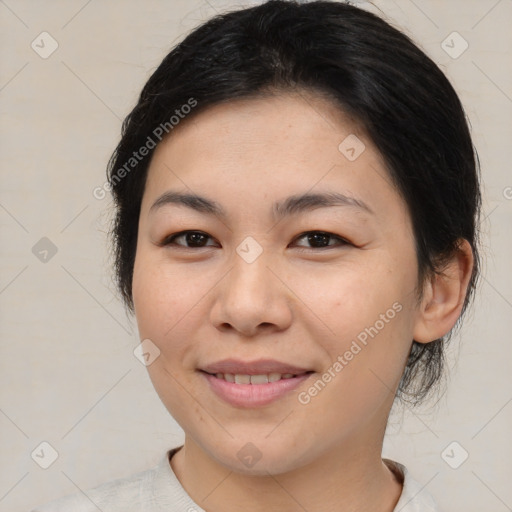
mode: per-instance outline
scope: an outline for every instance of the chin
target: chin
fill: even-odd
[[[263,476],[283,474],[297,469],[314,459],[313,453],[308,457],[303,453],[298,453],[296,447],[297,442],[288,444],[277,439],[273,442],[263,438],[261,440],[241,442],[233,439],[220,450],[216,447],[206,447],[211,457],[217,462],[229,470],[244,475]]]

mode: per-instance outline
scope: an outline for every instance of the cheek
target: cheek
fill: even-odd
[[[394,302],[401,303],[405,294],[404,291],[407,287],[403,275],[394,274],[374,261],[373,265],[346,265],[339,268],[326,270],[320,273],[316,272],[303,273],[295,282],[295,287],[299,292],[301,296],[306,298],[306,302],[319,317],[325,319],[337,337],[344,338],[348,336],[354,336],[360,331],[373,324],[380,319],[380,315],[386,315],[385,320],[389,319],[393,320],[396,315],[397,306],[393,307]]]
[[[198,287],[180,273],[152,257],[142,250],[137,256],[135,261],[132,287],[135,312],[140,335],[146,337],[157,340],[163,340],[184,317],[193,310],[194,302],[197,302]]]
[[[183,387],[179,385],[180,379],[176,377],[181,371],[181,367],[193,358],[189,344],[190,327],[199,321],[197,309],[193,308],[197,301],[195,288],[184,278],[165,270],[163,262],[153,261],[142,250],[137,256],[134,268],[132,287],[135,313],[140,339],[150,339],[159,349],[159,356],[146,368],[155,389],[163,402],[176,419],[184,417],[191,412],[182,409],[182,404],[188,404],[188,408],[195,406],[187,401]]]
[[[197,336],[197,331],[205,321],[204,301],[208,300],[208,291],[216,284],[205,273],[197,270],[186,271],[182,268],[169,265],[159,257],[151,256],[150,251],[142,251],[137,256],[134,268],[133,283],[133,299],[140,340],[149,339],[160,349],[160,355],[156,363],[147,367],[153,381],[163,379],[172,385],[172,378],[164,373],[166,369],[174,373],[182,369],[195,367],[197,353],[192,342]]]
[[[331,335],[324,339],[323,346],[332,362],[342,359],[343,371],[335,373],[344,374],[343,380],[360,383],[366,379],[374,380],[381,376],[382,380],[392,387],[400,374],[411,344],[411,295],[408,290],[414,283],[412,276],[398,270],[376,264],[361,271],[332,273],[329,279],[321,288],[317,279],[315,287],[311,287],[310,299],[315,308],[315,312],[329,328]],[[376,374],[372,376],[370,369]]]

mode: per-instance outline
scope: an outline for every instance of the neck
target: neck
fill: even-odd
[[[362,435],[344,445],[330,448],[313,462],[282,474],[259,476],[236,473],[222,465],[201,448],[194,440],[186,435],[184,447],[171,459],[171,466],[181,484],[195,502],[209,512],[237,512],[242,509],[246,512],[266,512],[270,510],[279,510],[283,512],[311,511],[320,512],[392,512],[401,494],[402,486],[381,459],[382,437],[377,438]],[[373,444],[367,439],[374,439]]]

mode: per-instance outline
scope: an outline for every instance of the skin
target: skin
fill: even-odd
[[[170,460],[173,469],[189,496],[208,512],[284,510],[392,512],[403,488],[380,458],[387,419],[413,338],[426,343],[449,332],[460,314],[472,265],[471,249],[465,241],[441,277],[432,277],[425,283],[423,301],[417,302],[417,263],[410,217],[406,205],[392,184],[379,153],[356,123],[319,96],[290,94],[219,104],[183,121],[154,151],[141,207],[133,283],[135,313],[141,339],[151,339],[161,354],[148,368],[151,380],[165,406],[185,431],[185,446]],[[256,408],[240,408],[227,404],[215,395],[197,368],[229,357],[250,361],[268,357],[313,370],[317,373],[296,390],[269,405]],[[346,193],[365,202],[374,214],[347,205],[318,208],[276,221],[272,216],[272,205],[294,194],[325,191]],[[397,302],[402,308],[307,405],[299,402],[297,394],[308,389],[351,345],[356,336],[374,323]],[[227,213],[224,219],[172,203],[150,212],[155,200],[168,190],[198,194],[218,202]],[[365,143],[365,151],[354,161],[349,161],[337,147],[351,133]],[[248,235],[255,239],[264,251],[253,263],[247,263],[235,250]],[[262,458],[249,469],[236,455],[248,441],[256,447]],[[205,233],[199,248],[182,236],[172,245],[161,245],[166,238],[187,229]],[[302,234],[313,230],[332,233],[327,249],[313,245]]]

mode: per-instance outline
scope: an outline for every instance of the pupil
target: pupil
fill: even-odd
[[[189,240],[188,240],[191,244],[192,245],[197,245],[201,246],[201,241],[203,236],[204,238],[204,235],[200,233],[190,233],[188,234]]]
[[[308,238],[310,243],[315,246],[315,242],[320,242],[319,245],[322,246],[326,246],[328,245],[329,237],[330,235],[322,233],[317,233],[313,234],[310,234]]]

